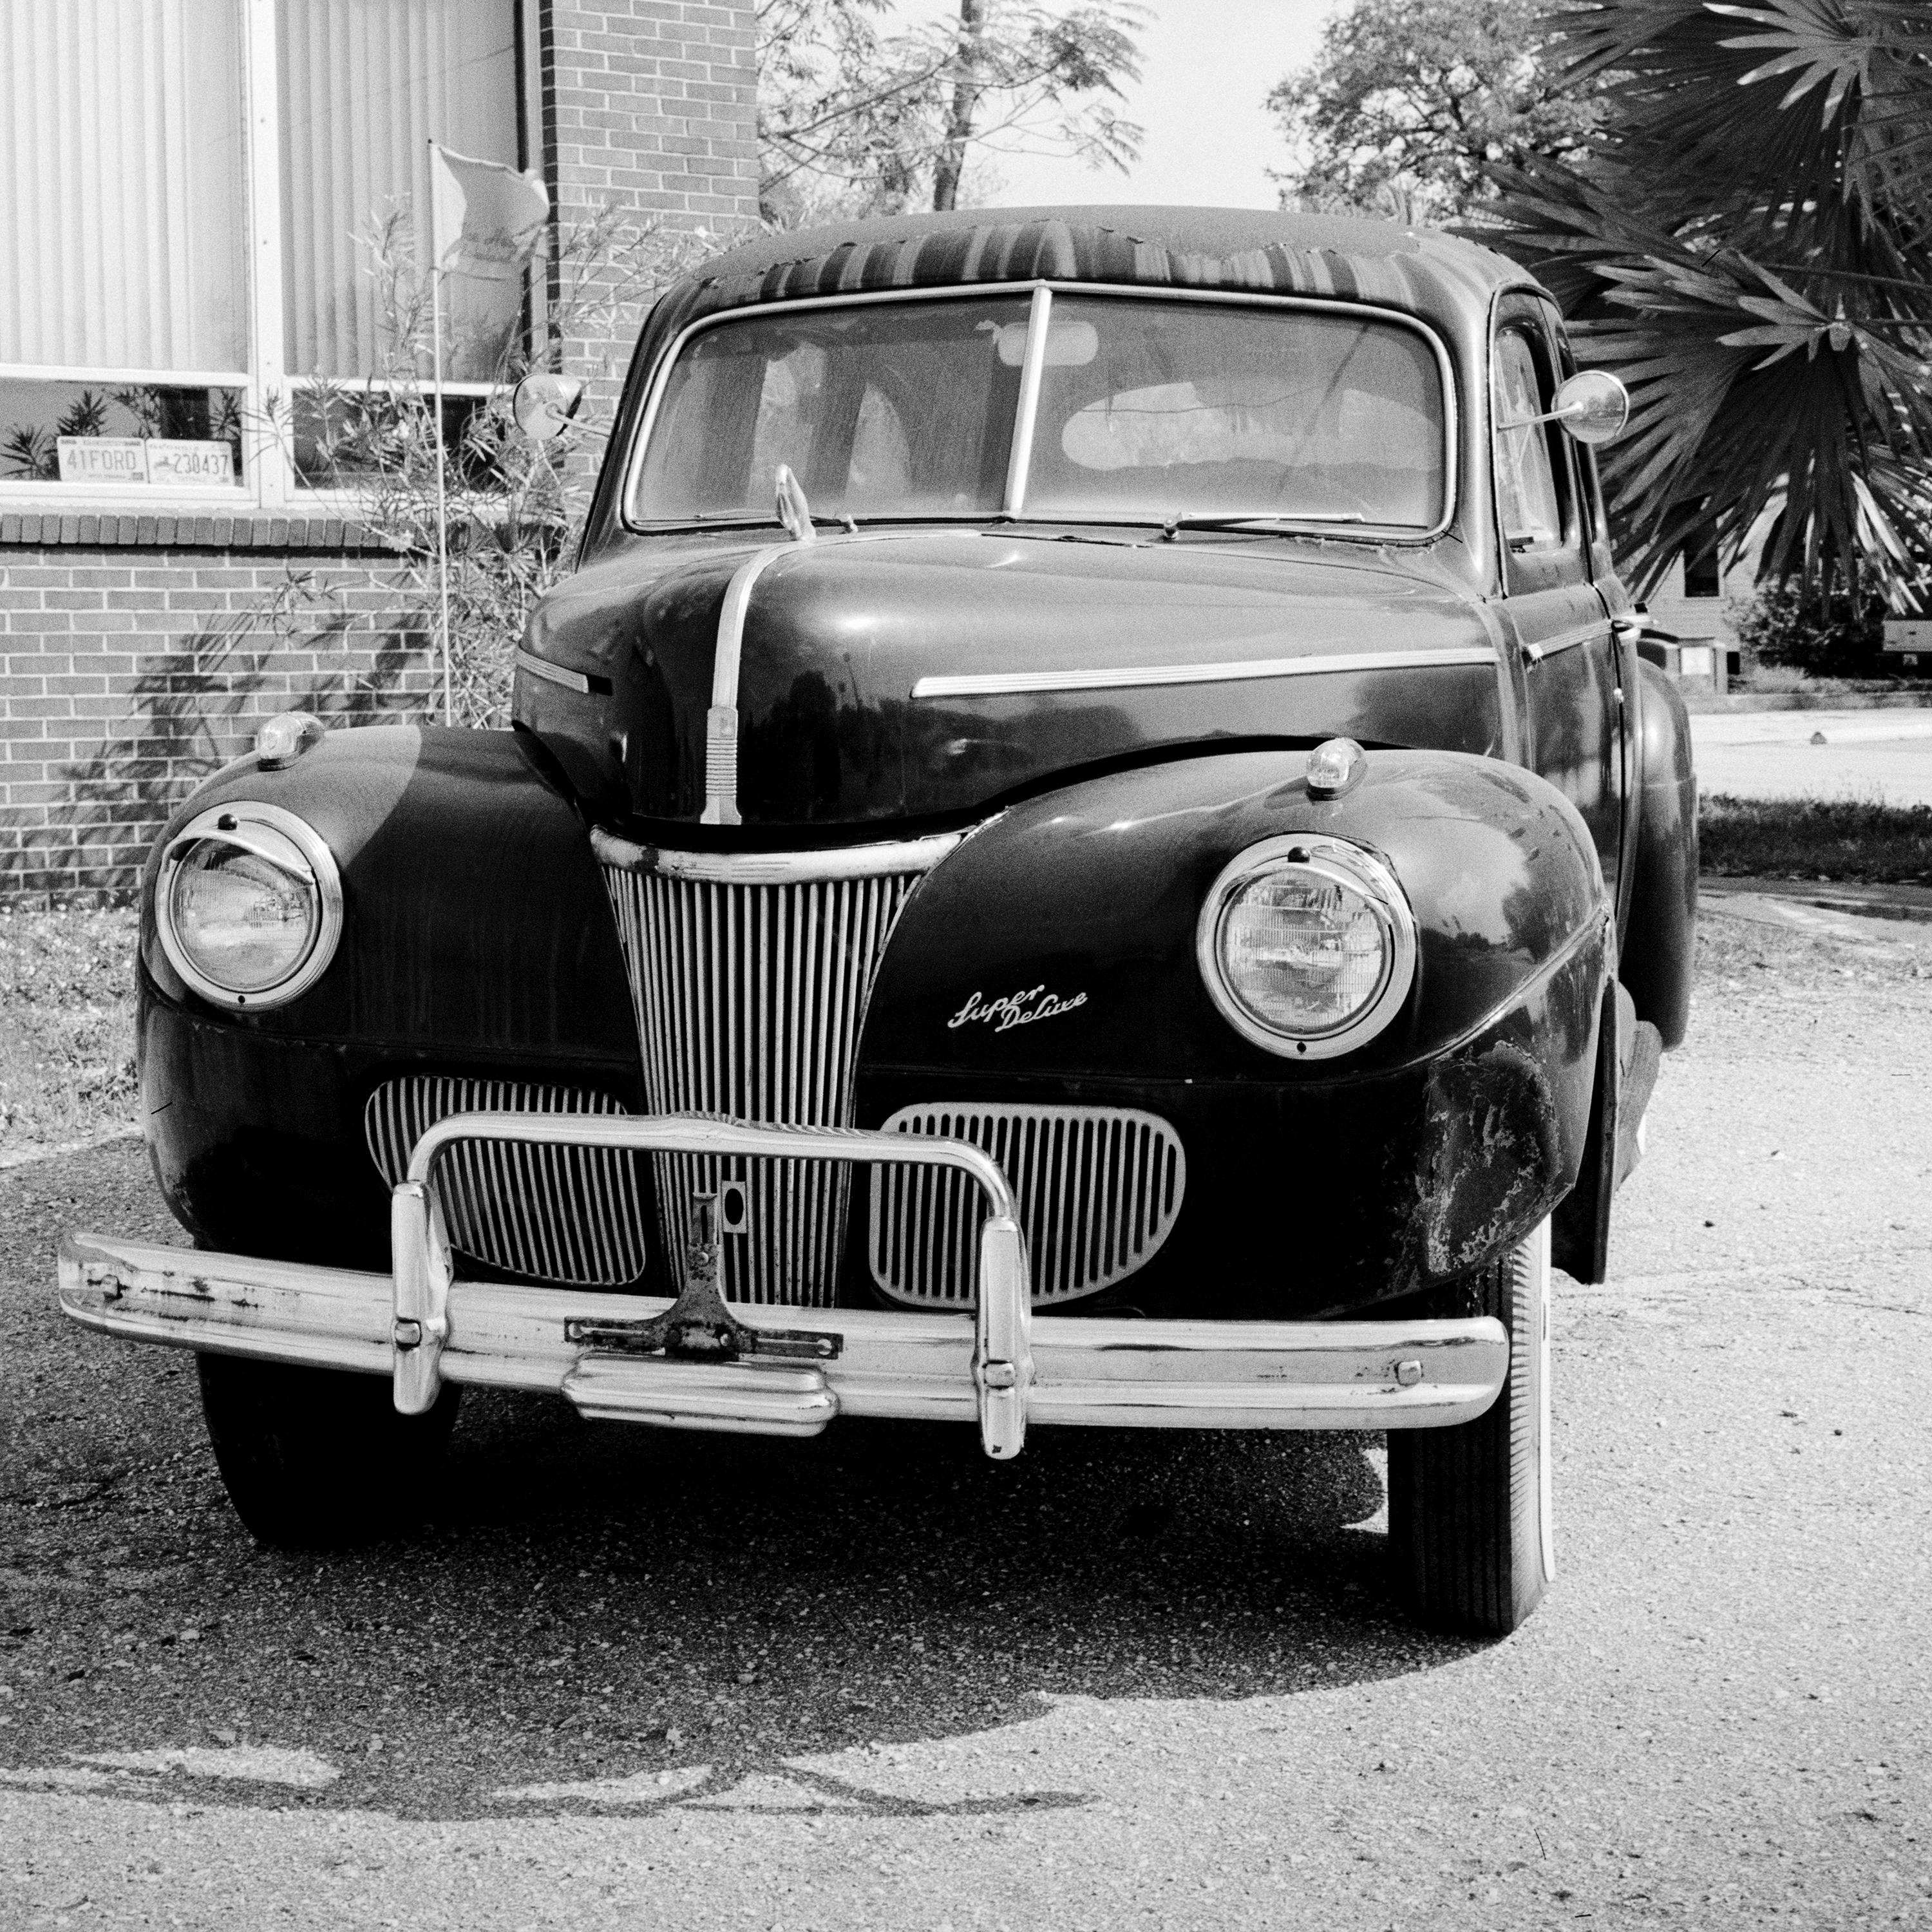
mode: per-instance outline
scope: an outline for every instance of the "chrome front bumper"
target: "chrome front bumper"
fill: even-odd
[[[76,1234],[64,1241],[58,1263],[62,1308],[81,1324],[123,1338],[392,1376],[399,1410],[421,1413],[443,1382],[559,1391],[586,1415],[683,1427],[791,1436],[816,1435],[836,1414],[978,1421],[986,1453],[1002,1460],[1019,1453],[1028,1423],[1144,1426],[1372,1430],[1454,1425],[1478,1417],[1496,1399],[1508,1370],[1508,1338],[1492,1318],[1307,1323],[1160,1321],[1032,1315],[1026,1255],[1009,1189],[996,1163],[969,1143],[844,1130],[759,1126],[680,1117],[636,1118],[473,1114],[444,1120],[423,1137],[393,1198],[393,1275],[319,1268]],[[668,1298],[455,1280],[432,1175],[441,1148],[466,1138],[599,1144],[653,1150],[950,1166],[970,1177],[988,1198],[974,1315],[730,1305],[730,1314],[751,1330],[796,1335],[802,1321],[823,1340],[822,1359],[708,1361],[622,1352],[572,1336],[633,1328],[670,1308]]]

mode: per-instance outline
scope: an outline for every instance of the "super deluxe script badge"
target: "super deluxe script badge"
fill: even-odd
[[[986,1001],[982,993],[976,990],[947,1023],[949,1030],[970,1023],[991,1024],[997,1033],[1065,1014],[1086,1004],[1088,996],[1084,990],[1064,998],[1049,993],[1043,985]]]

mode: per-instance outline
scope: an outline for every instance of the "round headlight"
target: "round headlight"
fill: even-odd
[[[328,847],[306,822],[280,807],[238,802],[212,808],[198,815],[168,843],[156,886],[156,932],[164,952],[182,978],[206,999],[237,1010],[271,1007],[290,1001],[315,982],[333,955],[341,926],[342,898],[338,872]]]
[[[1204,982],[1219,1010],[1247,1039],[1284,1057],[1330,1058],[1360,1046],[1393,1018],[1413,982],[1416,957],[1414,920],[1406,896],[1386,864],[1361,848],[1331,838],[1290,835],[1263,842],[1239,855],[1218,877],[1201,912],[1196,949]]]

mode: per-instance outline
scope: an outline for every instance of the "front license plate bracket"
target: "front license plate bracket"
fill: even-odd
[[[753,1328],[731,1315],[720,1290],[721,1255],[718,1195],[703,1191],[694,1194],[691,1239],[687,1252],[687,1282],[671,1307],[656,1318],[637,1321],[573,1318],[565,1322],[566,1340],[608,1353],[662,1356],[679,1360],[725,1363],[752,1358],[809,1361],[833,1360],[842,1352],[843,1339],[838,1334],[803,1330]]]

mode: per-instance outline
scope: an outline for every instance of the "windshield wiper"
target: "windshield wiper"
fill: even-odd
[[[789,530],[783,518],[743,508],[722,511],[692,511],[682,517],[652,518],[642,520],[635,526],[657,534],[686,530],[762,527],[773,525]],[[849,515],[831,515],[814,512],[809,519],[813,524],[852,534],[858,528],[858,520]]]
[[[1172,542],[1181,529],[1236,530],[1252,527],[1265,528],[1285,524],[1365,524],[1368,518],[1360,512],[1330,512],[1252,514],[1177,512],[1162,520],[1162,540]]]

